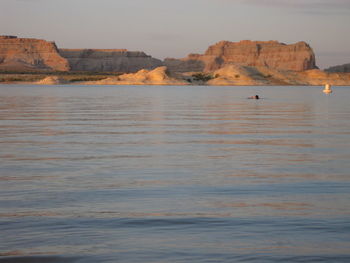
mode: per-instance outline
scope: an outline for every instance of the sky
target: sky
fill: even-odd
[[[211,45],[222,40],[234,41],[247,40],[276,40],[288,44],[304,41],[310,44],[316,55],[316,63],[321,69],[335,65],[350,63],[350,0],[175,0],[130,0],[126,1],[118,0],[0,0],[0,35],[16,35],[20,37],[38,38],[57,42],[58,48],[122,48],[143,51],[152,56],[161,59],[168,57],[181,58],[186,56],[190,53],[203,53]]]

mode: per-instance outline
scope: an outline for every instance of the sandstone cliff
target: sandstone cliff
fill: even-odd
[[[346,64],[334,66],[329,68],[325,69],[326,72],[335,73],[350,73],[350,63],[348,64]]]
[[[68,61],[60,56],[54,42],[48,42],[44,40],[37,39],[19,38],[12,36],[0,36],[0,70],[17,71],[47,70],[60,71],[69,71],[69,66]]]
[[[159,60],[147,55],[143,52],[133,51],[135,52],[128,51],[124,49],[60,49],[59,51],[62,57],[66,58],[69,62],[70,66],[73,71],[88,71],[101,72],[105,71],[110,72],[123,72],[127,73],[131,72],[135,72],[142,69],[153,69],[163,65],[162,61]]]
[[[112,77],[104,79],[99,81],[94,81],[86,82],[83,84],[104,85],[188,85],[188,82],[181,79],[178,79],[169,75],[167,71],[167,68],[163,66],[164,67],[159,67],[151,71],[143,69],[135,73],[124,74],[117,77]]]
[[[141,69],[153,69],[163,65],[162,61],[147,55],[143,52],[133,52],[122,49],[62,49],[58,50],[54,42],[48,42],[44,40],[24,38],[18,38],[14,36],[0,36],[0,70],[11,71],[40,71],[44,70],[57,71],[93,71],[97,72],[101,71],[120,72],[135,72]]]
[[[166,59],[164,62],[167,67],[172,71],[178,72],[193,71],[213,71],[223,67],[229,64],[234,64],[242,66],[248,66],[257,67],[262,66],[274,69],[296,71],[302,71],[316,68],[315,56],[310,46],[304,42],[300,42],[288,45],[274,41],[252,41],[246,40],[244,41],[236,42],[222,41],[209,47],[203,55],[199,54],[191,54],[186,58],[177,60],[175,59]]]

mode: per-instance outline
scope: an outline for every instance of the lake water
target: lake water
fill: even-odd
[[[32,86],[0,85],[0,262],[239,262],[350,262],[350,87],[335,87],[332,95],[322,94],[322,87],[224,87],[98,86]],[[262,100],[247,100],[247,96],[259,94]]]

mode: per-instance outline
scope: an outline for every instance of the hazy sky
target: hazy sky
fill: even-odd
[[[172,57],[180,58],[185,56],[189,53],[203,53],[208,46],[222,40],[237,41],[246,39],[255,40],[276,40],[286,43],[294,43],[298,41],[307,41],[312,47],[316,55],[318,67],[322,68],[337,64],[350,63],[350,0],[179,0],[173,1],[163,0],[0,0],[0,34],[16,35],[20,37],[32,37],[55,41],[60,48],[125,48],[131,50],[141,50],[157,58]]]

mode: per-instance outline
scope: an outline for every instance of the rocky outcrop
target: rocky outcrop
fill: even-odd
[[[62,57],[66,58],[69,62],[70,66],[73,71],[83,71],[106,72],[126,72],[124,73],[134,72],[138,71],[142,69],[153,69],[163,65],[162,61],[159,60],[147,55],[143,52],[133,51],[128,51],[125,49],[60,49],[59,51]]]
[[[169,75],[167,71],[167,68],[163,66],[164,67],[159,67],[151,71],[143,69],[135,73],[124,74],[116,77],[112,77],[104,79],[99,81],[94,81],[86,82],[83,84],[104,85],[188,85],[188,82],[181,79],[178,79]]]
[[[203,55],[197,54],[191,54],[186,58],[177,60],[173,59],[166,59],[164,62],[167,67],[172,71],[178,72],[193,71],[213,71],[222,68],[229,64],[235,64],[241,66],[257,67],[261,66],[273,69],[281,70],[302,71],[317,68],[316,65],[314,52],[308,44],[304,42],[300,42],[288,45],[274,41],[252,41],[246,40],[244,41],[236,42],[222,41],[209,47]]]
[[[348,64],[346,64],[334,66],[329,68],[325,69],[326,72],[335,73],[350,73],[350,63]]]
[[[260,72],[253,68],[249,67],[234,65],[228,65],[224,67],[215,71],[213,74],[215,77],[207,82],[208,85],[217,86],[227,86],[248,85],[267,85],[269,81],[263,77],[263,76]]]
[[[350,85],[350,74],[333,73],[329,73],[316,69],[299,72],[295,71],[286,71],[273,69],[265,67],[253,67],[233,65],[228,65],[218,70],[217,70],[212,73],[213,79],[210,80],[205,84],[213,86],[226,86],[249,85],[324,85],[327,83],[331,85]]]
[[[309,70],[304,72],[300,72],[296,78],[294,79],[297,81],[301,82],[302,84],[309,85],[325,85],[326,83],[332,85],[340,85],[338,86],[346,85],[350,85],[350,74],[342,73],[330,73],[326,72],[316,69],[312,70]]]
[[[38,39],[20,38],[13,36],[0,36],[0,70],[15,71],[36,71],[40,70],[61,71],[68,71],[70,68],[67,60],[59,55],[56,43]]]

